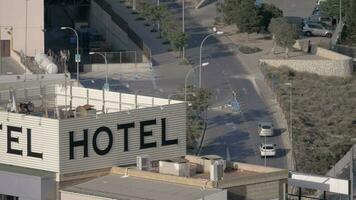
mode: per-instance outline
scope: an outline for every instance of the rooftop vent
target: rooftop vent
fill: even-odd
[[[139,155],[141,156],[137,156],[137,160],[136,165],[137,165],[137,169],[142,171],[146,171],[150,170],[150,157],[147,155]]]

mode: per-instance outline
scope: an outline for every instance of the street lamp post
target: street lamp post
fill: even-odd
[[[289,101],[290,105],[288,106],[290,106],[289,110],[290,109],[289,113],[290,111],[289,118],[290,118],[289,121],[290,125],[289,128],[290,126],[289,130],[290,136],[289,134],[290,139],[291,147],[292,158],[293,156],[293,129],[292,124],[293,126],[292,121],[292,84],[293,83],[289,82],[284,84],[287,86],[289,86],[290,92],[290,103]],[[293,161],[293,158],[292,159]]]
[[[185,33],[185,0],[182,0],[182,32]],[[185,59],[185,48],[183,45],[182,50],[182,58]]]
[[[76,30],[70,27],[61,27],[61,30],[67,30],[67,29],[71,30],[75,33],[76,37],[76,46],[77,44],[76,51],[75,59],[77,70],[77,82],[79,85],[79,64],[80,60],[79,49],[79,38],[78,34]]]
[[[200,52],[199,63],[200,67],[199,72],[199,88],[203,87],[202,86],[202,68],[201,70],[202,64],[202,48],[205,41],[210,37],[216,35],[221,35],[224,33],[221,31],[217,31],[215,27],[214,28],[214,33],[212,33],[206,36],[202,41],[200,47]]]
[[[92,55],[97,54],[103,57],[105,61],[106,67],[106,76],[105,80],[106,80],[104,85],[103,88],[104,90],[109,91],[108,75],[108,65],[106,53],[105,51],[105,54],[104,54],[100,52],[89,52],[89,55]]]
[[[184,93],[184,100],[186,103],[187,99],[187,81],[189,76],[192,71],[195,71],[195,69],[207,66],[208,65],[210,64],[207,62],[205,63],[201,63],[203,64],[194,67],[190,69],[190,70],[187,74],[185,78],[185,82]]]

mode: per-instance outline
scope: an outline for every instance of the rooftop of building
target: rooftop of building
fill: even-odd
[[[132,110],[154,107],[161,107],[162,110],[166,105],[182,103],[184,102],[179,101],[133,94],[122,93],[78,87],[68,81],[67,84],[52,84],[39,81],[33,84],[22,83],[10,84],[0,84],[0,112],[6,113],[11,112],[15,114],[27,115],[61,120],[71,118],[105,114],[119,112],[125,112],[129,113]]]
[[[212,181],[210,172],[211,166],[215,161],[223,159],[218,156],[207,156],[201,157],[186,155],[186,156],[169,160],[151,161],[151,167],[142,171],[135,166],[113,167],[105,173],[103,171],[93,172],[93,174],[85,175],[85,173],[73,174],[69,174],[65,175],[63,180],[67,179],[68,187],[61,190],[72,192],[95,195],[99,195],[104,193],[116,195],[132,196],[139,197],[136,191],[143,191],[143,197],[147,197],[149,191],[153,192],[161,188],[167,188],[168,193],[156,194],[161,196],[152,199],[168,199],[166,195],[172,195],[171,188],[181,193],[185,190],[198,195],[216,191],[210,189],[223,189],[238,186],[279,180],[288,178],[288,170],[243,163],[224,161],[226,167],[224,171],[222,179]],[[83,178],[87,176],[95,178],[104,175],[104,178],[96,179],[90,181],[86,183],[76,184],[71,184],[70,181],[76,180],[76,176]],[[118,191],[114,188],[125,188],[129,188],[122,191]],[[178,195],[179,199],[188,199]],[[184,164],[188,164],[186,168],[184,168]],[[184,173],[187,168],[188,173]],[[136,188],[135,184],[139,185]],[[156,184],[156,182],[163,185]]]
[[[113,199],[142,200],[142,199],[167,200],[167,199],[174,200],[193,200],[200,199],[208,195],[216,193],[222,191],[219,189],[209,188],[202,190],[200,187],[177,184],[161,181],[145,179],[141,178],[128,176],[128,177],[116,174],[110,174],[81,184],[80,184],[67,188],[64,191],[89,195],[99,196],[101,197]]]

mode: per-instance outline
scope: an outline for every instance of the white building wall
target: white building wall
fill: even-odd
[[[55,172],[59,172],[59,159],[58,134],[59,124],[58,120],[25,115],[4,112],[0,112],[0,124],[2,124],[2,131],[0,128],[0,163],[31,168]],[[22,156],[13,154],[7,153],[7,132],[8,126],[22,127],[22,133],[16,132],[12,132],[12,137],[18,137],[19,142],[11,142],[11,148],[15,149],[22,150]],[[27,128],[31,129],[31,142],[32,152],[43,153],[43,158],[27,157]]]
[[[60,121],[60,169],[61,173],[69,173],[87,170],[104,168],[113,166],[135,164],[136,162],[136,156],[145,154],[150,156],[154,160],[171,158],[186,155],[186,112],[185,103],[169,105],[164,108],[158,107],[130,110],[130,112],[125,112],[102,114],[95,116]],[[94,131],[101,126],[105,126],[111,129],[113,136],[113,143],[111,151],[105,155],[99,155],[95,153],[92,144]],[[70,160],[69,132],[74,130],[75,141],[83,139],[83,129],[88,129],[88,157],[84,157],[83,146],[75,147],[75,159]],[[145,143],[156,142],[158,147],[140,149],[140,121],[156,119],[156,125],[145,126],[145,131],[152,131],[154,135],[145,137]],[[162,146],[161,137],[161,119],[166,117],[166,128],[167,140],[178,139],[178,144]],[[131,123],[135,121],[135,128],[130,128],[128,135],[128,151],[124,153],[124,129],[117,130],[117,124]],[[108,144],[108,138],[107,134],[99,134],[98,143],[99,148],[104,149]]]
[[[36,53],[44,51],[44,32],[42,31],[44,28],[44,0],[28,0],[27,9],[27,36],[26,38],[26,0],[0,0],[0,26],[9,26],[13,27],[13,49],[19,52],[21,51],[25,52],[25,43],[27,37],[27,50],[27,55],[32,56]],[[11,37],[4,28],[2,28],[1,35],[2,40],[10,40]]]
[[[197,200],[225,200],[229,199],[227,197],[227,190],[222,190],[222,191],[214,193],[210,195],[203,197],[205,198],[199,199]]]
[[[183,156],[186,154],[186,103],[173,100],[169,106],[167,99],[163,99],[141,96],[137,96],[138,105],[146,108],[134,109],[135,95],[126,94],[122,94],[123,111],[118,113],[119,101],[119,93],[108,92],[104,93],[100,90],[89,90],[89,103],[95,105],[96,109],[101,109],[103,103],[102,101],[103,93],[105,98],[105,107],[109,109],[109,113],[100,113],[91,116],[65,119],[61,120],[22,114],[4,112],[0,112],[0,141],[0,163],[56,172],[63,174],[82,171],[112,167],[113,166],[135,164],[137,155],[149,154],[154,160]],[[113,137],[113,142],[111,150],[106,155],[98,155],[93,148],[93,136],[95,131],[102,126],[108,127],[112,133]],[[88,157],[83,158],[83,146],[74,147],[74,159],[70,159],[70,132],[74,131],[74,141],[78,141],[83,139],[83,129],[88,129]],[[68,97],[67,101],[68,106],[71,98],[73,101],[73,109],[80,105],[86,104],[87,100],[85,97],[88,89],[82,88],[72,87],[72,98]],[[144,136],[144,143],[156,142],[156,147],[140,149],[140,122],[148,120],[156,120],[156,124],[145,126],[144,132],[152,131],[152,136]],[[50,106],[59,106],[64,105],[63,87],[55,86],[49,86],[46,91],[55,99]],[[40,105],[41,101],[32,98],[39,96],[39,89],[33,88],[24,93],[24,90],[16,90],[17,100],[24,99],[28,99],[35,102],[36,107]],[[22,150],[22,155],[16,155],[7,152],[8,142],[7,126],[13,126],[22,128],[22,132],[12,132],[10,137],[18,138],[18,142],[12,140],[11,145],[13,149]],[[128,151],[124,151],[124,129],[118,130],[118,124],[132,123],[135,122],[135,127],[129,129],[128,138]],[[28,144],[27,135],[27,129],[31,129],[32,152],[43,153],[43,158],[37,158],[28,156],[27,148]],[[166,140],[171,140],[178,139],[178,144],[166,145],[162,146],[162,119],[165,119],[166,129]],[[108,144],[108,136],[103,132],[98,135],[97,142],[99,149],[105,149]],[[3,103],[10,98],[6,90],[2,93],[0,93]],[[154,105],[152,108],[152,101],[154,101]]]

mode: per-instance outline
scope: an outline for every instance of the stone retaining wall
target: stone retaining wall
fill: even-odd
[[[310,59],[306,60],[298,59],[260,59],[260,64],[265,64],[270,65],[276,67],[281,67],[286,66],[292,69],[297,71],[313,73],[324,76],[350,77],[353,72],[353,67],[352,58],[320,47],[313,47],[312,52],[316,55],[321,57],[321,59]],[[296,48],[301,50],[305,50],[305,42],[299,41],[293,46]]]
[[[272,59],[260,59],[260,63],[270,65],[276,67],[284,67],[286,66],[296,71],[306,72],[313,73],[324,76],[348,77],[352,75],[352,70],[351,59],[350,61],[340,60],[294,60]]]

